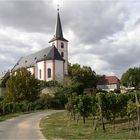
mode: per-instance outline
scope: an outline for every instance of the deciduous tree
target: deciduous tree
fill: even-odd
[[[25,100],[28,101],[34,101],[39,97],[40,89],[39,81],[36,79],[35,79],[34,75],[32,75],[29,71],[24,68],[17,70],[15,75],[15,73],[12,74],[6,84],[7,92],[5,96],[6,100],[9,102],[17,102]]]
[[[85,66],[81,67],[79,64],[75,64],[71,66],[69,66],[69,74],[71,77],[73,81],[77,86],[77,89],[78,87],[79,91],[76,91],[80,93],[81,91],[82,93],[85,88],[92,88],[94,87],[95,89],[97,82],[96,73],[90,68],[92,67]]]
[[[135,87],[135,89],[136,89],[140,88],[140,68],[131,68],[129,69],[122,75],[121,82],[124,86],[128,86]]]

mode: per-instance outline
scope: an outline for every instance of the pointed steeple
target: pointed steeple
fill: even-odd
[[[56,24],[55,37],[58,38],[63,38],[63,33],[61,23],[59,12],[59,11],[58,9],[57,18]]]
[[[53,39],[50,40],[49,43],[53,41],[58,40],[67,41],[68,42],[68,40],[67,40],[63,37],[63,33],[62,29],[60,16],[59,12],[59,8],[57,9],[58,13],[57,11],[57,17],[56,24],[55,33]]]

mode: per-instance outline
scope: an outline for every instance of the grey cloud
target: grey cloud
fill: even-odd
[[[19,34],[17,35],[19,36],[25,34],[23,37],[26,36],[26,38],[18,38],[17,40],[17,37],[12,35],[13,33],[10,30],[9,33],[11,35],[6,35],[8,34],[8,31],[6,31],[7,34],[3,35],[1,33],[0,38],[0,71],[6,70],[8,69],[12,69],[12,68],[16,63],[19,59],[21,57],[25,56],[41,49],[44,47],[48,47],[48,42],[45,40],[48,39],[48,36],[42,34],[42,35],[37,34],[32,36],[32,34],[26,33],[26,34],[22,32],[23,33],[17,32],[13,34]],[[27,38],[28,40],[25,39]],[[35,39],[34,37],[35,35]]]
[[[129,9],[126,9],[123,2],[121,3],[109,1],[108,2],[104,1],[76,1],[73,3],[69,3],[69,4],[66,8],[68,9],[63,9],[67,12],[64,14],[71,13],[66,18],[66,14],[65,17],[64,16],[66,22],[65,25],[72,29],[81,40],[82,41],[87,43],[88,44],[92,44],[98,42],[102,39],[107,37],[123,29],[124,27],[124,20],[126,20],[127,14],[127,10]],[[70,22],[73,21],[75,22]],[[71,8],[72,6],[72,10]]]
[[[136,23],[135,21],[135,26],[136,26],[140,25],[140,17],[139,19],[137,19]]]
[[[45,2],[41,0],[27,1],[23,1],[11,0],[9,1],[1,1],[0,4],[0,24],[7,26],[11,26],[17,29],[18,28],[24,30],[25,30],[28,32],[47,32],[45,33],[51,32],[52,21],[53,23],[55,19],[55,14],[54,9],[51,8],[51,0],[47,0],[47,2]]]
[[[137,18],[138,14],[134,9],[139,9],[140,3],[133,3],[128,0],[122,2],[114,0],[113,1],[107,0],[106,1],[102,0],[99,1],[95,0],[66,0],[62,10],[60,8],[61,19],[65,38],[65,33],[68,33],[68,31],[73,31],[74,37],[70,41],[68,37],[69,43],[70,52],[69,54],[70,62],[75,63],[79,63],[83,65],[89,65],[98,73],[106,74],[107,73],[113,73],[119,75],[130,66],[139,66],[139,56],[140,52],[139,41],[135,44],[135,39],[132,39],[128,36],[126,36],[126,41],[120,41],[126,35],[122,35],[121,33],[114,38],[114,36],[120,32],[130,33],[126,30],[126,26],[131,27],[131,30],[136,30],[135,27],[139,28],[139,18]],[[13,28],[20,33],[25,32],[30,36],[27,42],[16,39],[20,36],[13,34],[9,37],[0,34],[0,56],[4,56],[8,58],[13,58],[9,61],[0,58],[0,70],[4,69],[8,69],[12,67],[20,57],[28,54],[35,51],[48,46],[49,39],[51,39],[54,32],[54,27],[56,19],[56,10],[52,4],[52,0],[35,0],[23,1],[9,0],[0,2],[0,28],[9,27]],[[130,24],[134,18],[133,18],[132,14],[136,19],[135,24]],[[40,36],[36,35],[36,33],[40,33]],[[33,45],[33,44],[37,44],[37,47]],[[118,41],[118,44],[114,44]],[[129,55],[133,53],[135,55]]]
[[[137,63],[140,62],[140,56],[139,58],[140,50],[139,46],[133,46],[132,51],[129,51],[125,50],[126,52],[121,54],[121,53],[114,52],[116,51],[114,50],[110,56],[106,57],[106,61],[107,61],[112,64],[112,67],[117,68],[117,67],[120,68],[124,68],[131,67],[132,65]],[[119,47],[121,47],[120,45]]]

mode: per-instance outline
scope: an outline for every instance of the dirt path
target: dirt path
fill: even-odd
[[[13,118],[6,121],[0,123],[0,139],[5,140],[36,140],[46,140],[40,131],[39,125],[40,119],[48,115],[50,115],[59,111],[51,110],[53,111],[46,111],[28,114]]]

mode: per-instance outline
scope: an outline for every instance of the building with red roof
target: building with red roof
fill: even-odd
[[[107,76],[103,75],[105,76],[100,77],[97,84],[97,89],[100,90],[108,91],[109,93],[109,91],[120,90],[120,80],[115,76]]]

